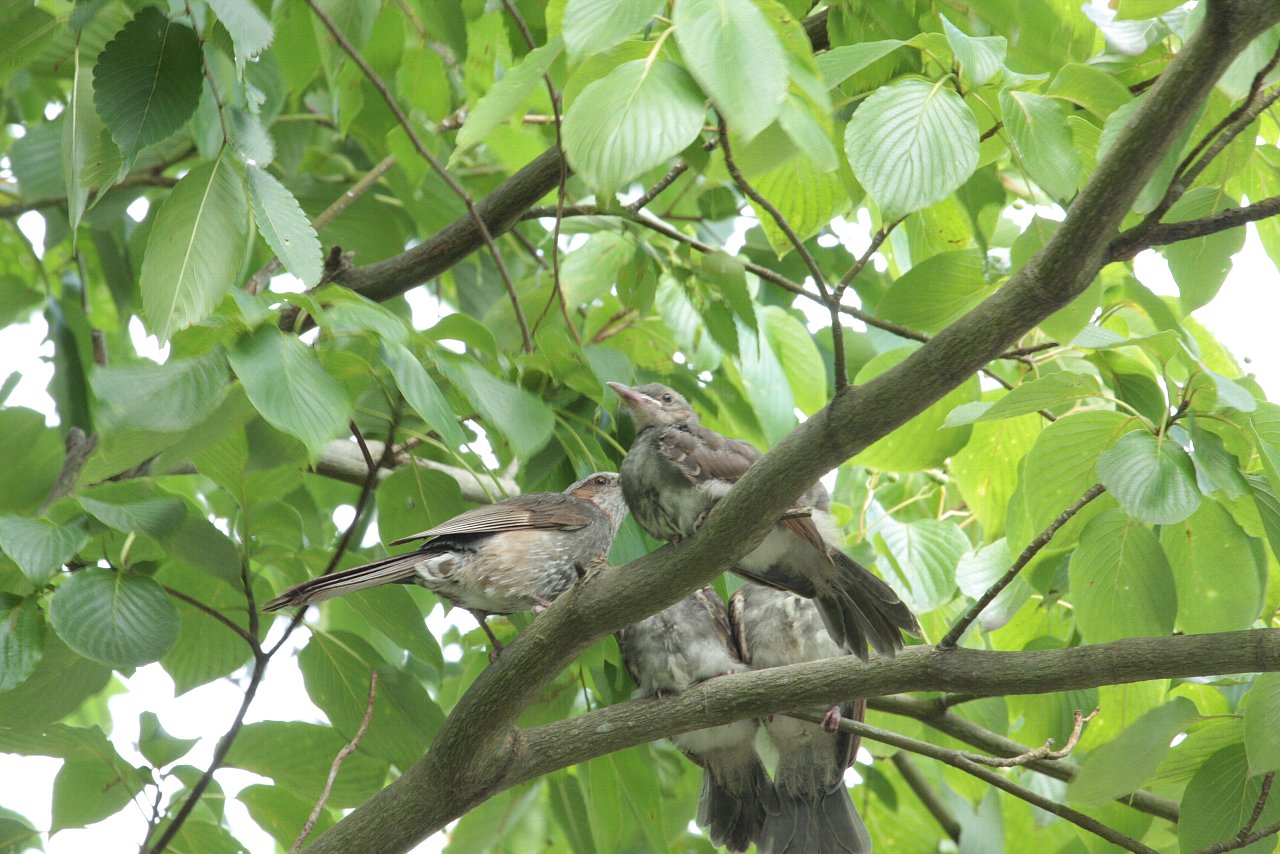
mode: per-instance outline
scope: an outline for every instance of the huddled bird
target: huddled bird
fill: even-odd
[[[758,854],[869,854],[872,849],[869,834],[854,806],[844,782],[844,773],[853,761],[859,739],[838,729],[841,716],[861,719],[866,705],[858,700],[827,708],[821,726],[778,714],[766,720],[764,727],[779,756],[773,778],[780,808],[767,819],[757,842]],[[791,593],[749,583],[732,596],[728,610],[740,658],[754,670],[841,656],[846,652],[832,640],[814,603]]]
[[[621,467],[623,490],[631,514],[652,537],[669,541],[691,536],[715,504],[761,456],[761,452],[748,442],[725,437],[703,426],[685,398],[665,385],[654,383],[635,388],[611,381],[610,386],[621,398],[635,425],[636,437]],[[865,660],[871,646],[889,657],[904,645],[900,632],[920,633],[916,618],[891,587],[838,548],[838,532],[829,515],[829,495],[816,481],[800,500],[797,512],[788,513],[774,525],[763,542],[734,566],[733,571],[753,581],[813,599],[833,640]]]
[[[617,473],[597,471],[560,492],[543,492],[520,495],[468,511],[430,529],[394,541],[391,546],[425,539],[419,549],[299,583],[265,604],[265,611],[303,605],[387,583],[412,583],[427,588],[449,602],[472,612],[492,642],[491,658],[503,649],[486,622],[487,616],[542,609],[577,581],[592,562],[606,555],[627,511]]]
[[[748,670],[735,652],[724,604],[710,587],[704,587],[672,606],[616,633],[624,663],[638,687],[636,697],[660,697],[677,694],[712,677]],[[713,844],[738,852],[744,851],[758,839],[769,815],[777,811],[776,795],[754,745],[759,723],[752,719],[675,735],[672,739],[682,752],[705,771],[697,815],[697,823],[706,829]]]

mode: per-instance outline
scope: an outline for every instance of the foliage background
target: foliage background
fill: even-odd
[[[503,493],[558,488],[589,470],[615,468],[631,436],[602,383],[660,378],[686,393],[711,427],[768,448],[821,408],[845,377],[859,384],[893,366],[1025,268],[1174,54],[1210,11],[1157,0],[1119,3],[1119,15],[1066,3],[812,3],[731,0],[518,2],[330,0],[40,3],[4,6],[5,227],[0,229],[0,317],[14,325],[41,311],[50,331],[57,429],[23,406],[0,408],[0,431],[17,450],[0,473],[0,750],[61,758],[48,829],[10,811],[0,814],[0,844],[17,850],[140,804],[150,820],[149,844],[199,852],[239,850],[213,770],[144,712],[135,751],[115,745],[108,699],[134,669],[158,662],[180,693],[229,679],[250,709],[272,657],[296,654],[307,695],[332,724],[263,720],[232,728],[213,762],[270,778],[233,796],[286,849],[319,799],[321,831],[415,763],[487,661],[478,630],[426,631],[431,594],[395,588],[325,604],[305,621],[259,617],[256,604],[286,584],[383,554],[379,545]],[[852,553],[896,583],[936,642],[1041,531],[1099,480],[1107,489],[1053,535],[965,638],[965,646],[997,650],[1063,649],[1115,640],[1274,627],[1280,600],[1280,411],[1191,313],[1212,302],[1244,238],[1239,220],[1213,219],[1247,201],[1268,256],[1280,258],[1272,207],[1280,182],[1267,83],[1280,36],[1272,29],[1242,52],[1155,170],[1094,284],[984,371],[838,469],[832,495]],[[1280,802],[1258,797],[1278,766],[1276,680],[1270,675],[1137,682],[1055,694],[982,698],[922,695],[935,706],[878,705],[871,722],[950,749],[962,746],[940,723],[1033,745],[1068,733],[1074,709],[1101,708],[1076,750],[1082,765],[1072,785],[1020,768],[1012,779],[1160,850],[1194,851],[1253,825],[1274,825]],[[458,822],[446,850],[707,850],[689,829],[700,777],[667,743],[634,746],[502,792]],[[953,835],[963,850],[1100,850],[1099,839],[955,769],[868,743],[877,757],[855,797],[882,851],[932,851]],[[631,689],[607,638],[546,686],[519,720],[527,728],[628,699]],[[1176,298],[1154,296],[1129,259],[1156,244],[1179,287]],[[360,727],[373,671],[379,684],[370,726],[322,799],[329,764]],[[838,316],[821,287],[844,291],[844,334],[811,330],[814,308]],[[653,546],[629,523],[611,556],[621,564]],[[138,323],[169,346],[163,366],[138,355]],[[1114,802],[1139,787],[1161,800],[1162,819]],[[437,315],[424,322],[403,294],[425,280]],[[43,247],[14,225],[33,211],[44,220]],[[1181,220],[1201,229],[1176,243],[1160,228]],[[350,424],[385,476],[372,478]],[[280,268],[317,290],[290,294]]]

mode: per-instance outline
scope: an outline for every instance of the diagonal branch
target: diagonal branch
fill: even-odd
[[[1199,219],[1158,224],[1145,231],[1140,225],[1122,233],[1109,245],[1108,260],[1121,261],[1131,259],[1144,249],[1154,246],[1164,245],[1205,236],[1223,231],[1280,214],[1280,196],[1272,196],[1246,206],[1224,209],[1213,214]]]

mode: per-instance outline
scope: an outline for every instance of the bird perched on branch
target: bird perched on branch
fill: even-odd
[[[610,382],[633,419],[638,433],[621,467],[624,495],[633,516],[652,537],[672,541],[692,535],[712,508],[762,455],[749,442],[728,438],[700,425],[697,416],[682,395],[656,382],[635,388]],[[816,481],[800,500],[799,512],[789,513],[775,524],[762,543],[733,567],[733,571],[753,581],[814,599],[833,640],[865,660],[871,646],[889,657],[904,645],[899,630],[919,634],[917,620],[891,587],[840,550],[836,544],[838,533],[828,513],[829,496]]]
[[[870,854],[871,839],[852,802],[843,780],[857,750],[858,737],[838,730],[840,717],[861,719],[866,703],[856,700],[826,709],[821,726],[778,714],[767,719],[764,727],[779,756],[773,778],[780,808],[768,818],[757,842],[758,854]],[[749,583],[730,599],[730,618],[739,655],[754,670],[842,656],[846,652],[830,638],[814,602],[787,592]]]
[[[311,603],[387,583],[413,583],[426,588],[451,603],[472,612],[492,642],[491,658],[502,649],[486,622],[487,615],[541,610],[578,580],[593,560],[606,554],[627,511],[616,472],[596,472],[570,486],[562,493],[529,493],[470,510],[428,530],[394,541],[392,545],[427,539],[417,550],[306,581],[286,590],[263,606],[268,611]]]
[[[707,679],[748,669],[734,652],[725,606],[711,588],[706,586],[668,608],[616,633],[624,663],[638,687],[636,697],[660,697],[680,693]],[[741,721],[672,736],[672,740],[683,753],[705,771],[697,816],[698,825],[706,828],[713,844],[738,852],[745,851],[763,829],[767,816],[777,810],[776,796],[754,745],[758,724],[754,719]]]

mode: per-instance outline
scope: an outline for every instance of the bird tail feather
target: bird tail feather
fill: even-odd
[[[263,605],[263,611],[274,611],[293,606],[303,606],[352,592],[384,584],[408,581],[417,575],[415,567],[424,559],[420,552],[391,557],[303,582],[287,589]]]
[[[769,816],[757,844],[758,854],[870,854],[872,847],[870,836],[845,787],[841,784],[826,793],[811,797],[791,792],[780,786],[777,791],[779,808],[777,814]]]
[[[891,657],[904,645],[899,630],[918,636],[921,629],[915,617],[890,586],[843,552],[833,549],[828,552],[836,567],[835,583],[823,590],[818,590],[815,599],[828,630],[834,640],[865,661],[869,657],[869,643],[882,655]]]
[[[697,823],[707,829],[712,845],[723,846],[734,852],[745,852],[760,835],[767,819],[778,810],[776,793],[765,769],[752,749],[746,761],[731,763],[708,761],[704,767],[703,785],[697,815]]]

